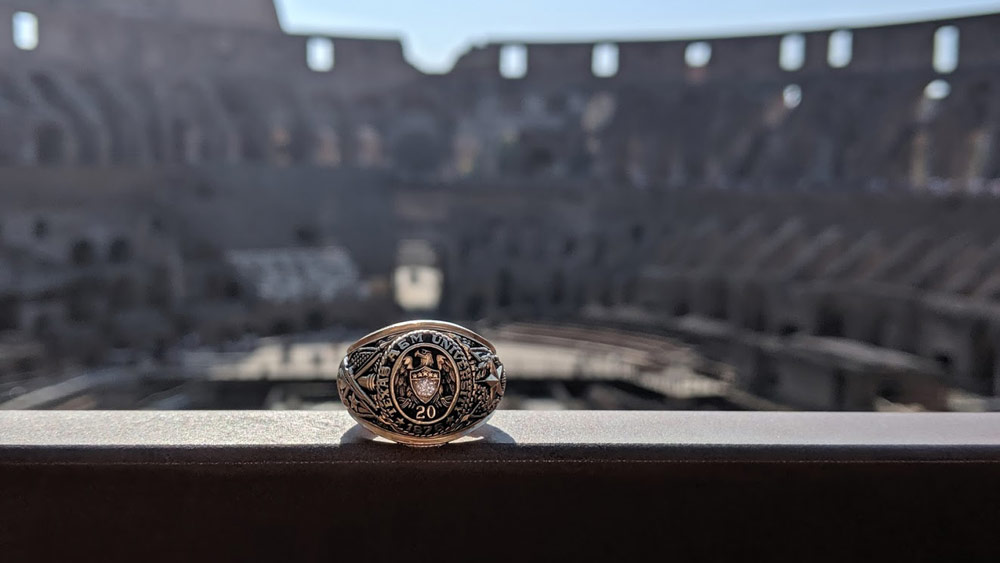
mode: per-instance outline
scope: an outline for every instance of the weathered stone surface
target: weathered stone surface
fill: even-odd
[[[112,347],[160,355],[194,328],[210,343],[243,334],[292,332],[335,322],[374,326],[398,316],[386,291],[402,240],[423,240],[434,252],[426,262],[442,271],[442,301],[434,315],[455,319],[593,319],[675,330],[740,366],[748,388],[812,408],[865,408],[879,394],[939,407],[944,399],[908,382],[928,379],[986,394],[997,393],[1000,204],[983,196],[941,197],[926,192],[994,190],[1000,171],[994,146],[1000,16],[992,15],[853,30],[852,59],[841,69],[826,64],[827,31],[807,32],[804,65],[791,71],[778,67],[779,35],[712,39],[712,59],[700,69],[685,65],[686,40],[620,42],[618,75],[601,79],[590,73],[591,44],[528,44],[528,75],[516,80],[499,76],[500,44],[473,47],[446,76],[424,76],[407,63],[396,40],[333,37],[337,62],[330,73],[307,69],[304,37],[281,33],[271,4],[263,0],[234,9],[228,2],[94,2],[0,1],[0,21],[26,9],[39,16],[39,48],[20,52],[0,25],[0,328],[40,339],[56,357],[99,362]],[[235,251],[329,245],[347,250],[366,285],[366,298],[270,305],[258,298],[225,257]],[[960,30],[959,67],[942,76],[931,65],[934,32],[947,24]],[[784,377],[815,363],[826,392],[806,397]],[[932,101],[923,90],[935,78],[949,82],[951,95]],[[784,92],[792,84],[802,93],[797,105]],[[850,350],[828,339],[852,340]]]

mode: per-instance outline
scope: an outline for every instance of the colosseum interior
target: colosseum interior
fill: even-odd
[[[512,407],[717,408],[837,410],[905,409],[984,410],[997,408],[1000,331],[1000,15],[772,35],[590,43],[489,43],[472,46],[446,74],[424,74],[408,63],[400,40],[292,35],[282,31],[271,0],[177,0],[0,0],[0,51],[0,408],[182,408],[203,405],[298,407],[306,396],[328,404],[336,353],[327,344],[404,317],[435,316],[478,326],[512,349]],[[269,376],[295,382],[284,387],[266,384]]]

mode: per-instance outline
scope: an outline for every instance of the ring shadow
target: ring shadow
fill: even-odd
[[[452,447],[472,444],[516,444],[516,440],[512,436],[500,429],[490,424],[485,424],[453,442],[447,444]],[[341,435],[339,444],[363,444],[368,443],[377,444],[380,438],[359,424],[355,424]]]

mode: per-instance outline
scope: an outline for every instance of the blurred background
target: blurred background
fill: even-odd
[[[335,373],[348,343],[390,322],[426,317],[464,323],[496,342],[510,379],[504,409],[1000,410],[997,353],[1000,337],[1000,17],[1000,4],[931,2],[714,2],[699,6],[626,0],[614,6],[519,1],[487,8],[442,1],[433,11],[423,3],[241,0],[0,0],[0,409],[339,409]]]

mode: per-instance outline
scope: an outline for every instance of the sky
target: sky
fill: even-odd
[[[286,31],[293,33],[389,37],[401,38],[408,61],[425,72],[447,72],[457,58],[473,44],[509,40],[587,40],[709,37],[737,33],[758,33],[869,25],[927,19],[944,16],[1000,12],[1000,1],[937,0],[740,0],[677,1],[669,0],[444,0],[276,0],[279,16]]]

